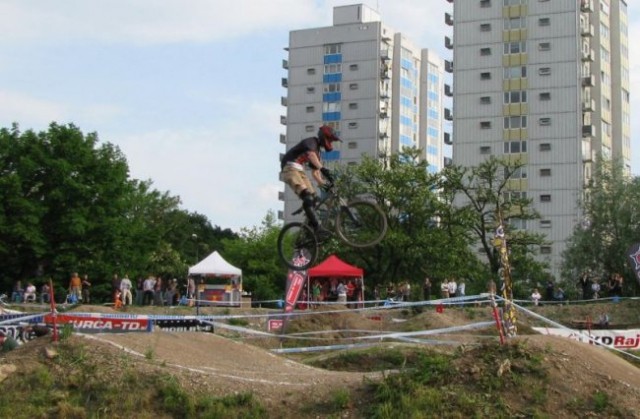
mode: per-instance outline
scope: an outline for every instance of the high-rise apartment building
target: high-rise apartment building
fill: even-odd
[[[511,186],[511,193],[529,196],[542,219],[518,226],[544,234],[551,243],[541,248],[541,257],[550,263],[553,274],[558,274],[563,249],[575,226],[586,222],[578,203],[591,176],[596,156],[618,160],[630,168],[630,130],[627,7],[625,0],[446,0],[452,3],[453,13],[444,18],[453,28],[453,60],[446,63],[453,76],[453,161],[455,165],[476,166],[491,155],[521,159],[525,166]]]
[[[420,148],[423,152],[422,158],[428,161],[430,170],[439,171],[443,165],[443,129],[444,61],[433,52],[416,46],[401,33],[397,33],[383,23],[376,11],[361,4],[333,8],[333,26],[291,31],[287,49],[288,57],[282,64],[289,74],[281,82],[288,92],[281,102],[286,108],[286,115],[281,117],[281,123],[287,127],[280,140],[288,149],[304,138],[315,136],[320,124],[332,125],[344,142],[334,144],[334,151],[322,154],[323,161],[330,167],[335,161],[345,165],[358,163],[364,155],[381,158],[400,151],[404,146]],[[284,202],[284,211],[279,217],[290,222],[292,212],[301,206],[299,200],[287,187],[279,196]]]

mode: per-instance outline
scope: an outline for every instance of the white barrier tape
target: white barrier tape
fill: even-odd
[[[383,339],[403,337],[422,336],[441,334],[446,334],[461,331],[478,329],[491,326],[495,326],[495,322],[480,322],[462,326],[457,326],[446,328],[409,332],[402,332],[359,337],[354,339],[364,339],[368,340],[373,339]]]
[[[40,313],[40,314],[27,315],[13,318],[7,320],[1,321],[0,320],[0,325],[9,325],[16,324],[24,322],[28,322],[30,320],[43,317],[50,313],[43,313],[45,314]]]

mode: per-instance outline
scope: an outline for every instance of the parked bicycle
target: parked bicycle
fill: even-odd
[[[358,198],[348,201],[341,196],[339,187],[335,184],[329,184],[325,194],[317,202],[315,207],[323,226],[344,243],[355,248],[365,248],[379,244],[386,234],[388,227],[387,219],[383,210],[374,201]],[[277,243],[279,256],[285,265],[292,270],[305,270],[311,266],[317,261],[322,243],[331,238],[318,237],[306,218],[303,222],[292,222],[285,224],[280,232]],[[302,207],[293,213],[294,216],[304,211]]]

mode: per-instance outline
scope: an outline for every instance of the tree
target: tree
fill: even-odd
[[[460,223],[469,235],[468,239],[481,246],[491,271],[494,277],[501,267],[500,255],[494,244],[495,231],[501,223],[506,234],[510,261],[513,268],[514,279],[524,280],[532,276],[541,277],[544,265],[533,260],[536,248],[545,243],[544,235],[532,233],[522,228],[522,225],[531,220],[540,219],[539,215],[531,206],[532,201],[523,194],[519,185],[525,166],[520,160],[502,159],[493,156],[476,167],[466,167],[450,166],[444,171],[442,188],[446,196],[452,197],[456,204],[451,206],[447,219],[451,223]]]
[[[569,277],[575,277],[587,267],[605,277],[615,272],[624,274],[628,284],[633,286],[637,294],[638,284],[626,261],[626,251],[631,245],[640,241],[640,214],[638,210],[640,199],[640,178],[628,176],[620,162],[599,160],[596,164],[594,172],[580,205],[584,213],[584,220],[575,228],[564,253],[563,274]]]

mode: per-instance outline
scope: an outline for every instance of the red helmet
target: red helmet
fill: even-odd
[[[333,128],[327,125],[323,125],[319,128],[317,136],[319,140],[319,145],[323,147],[327,151],[332,151],[333,147],[332,142],[335,141],[342,141],[336,134]]]

